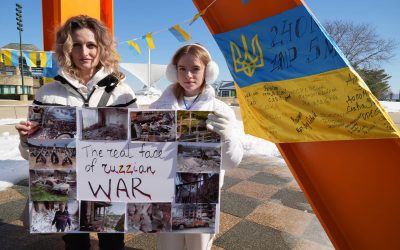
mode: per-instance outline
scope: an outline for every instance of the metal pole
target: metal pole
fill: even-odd
[[[148,92],[150,88],[151,84],[150,80],[151,82],[151,50],[152,49],[148,48],[148,84],[146,94],[150,94]]]
[[[25,94],[24,81],[23,63],[22,46],[21,29],[20,31],[19,29],[19,41],[20,57],[20,68],[21,78],[22,92],[23,96]]]

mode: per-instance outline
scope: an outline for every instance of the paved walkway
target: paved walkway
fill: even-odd
[[[308,203],[287,167],[282,161],[278,162],[273,158],[269,159],[261,157],[246,156],[238,168],[227,171],[221,197],[221,219],[220,232],[217,236],[213,246],[213,250],[230,249],[320,249],[334,249]],[[28,181],[24,180],[18,184],[0,193],[0,249],[7,249],[64,249],[64,244],[60,235],[32,235],[23,228],[19,217],[26,202],[28,191]],[[156,249],[155,236],[151,234],[144,234],[140,235],[126,234],[126,249]],[[97,249],[96,234],[91,234],[92,240],[92,249]]]

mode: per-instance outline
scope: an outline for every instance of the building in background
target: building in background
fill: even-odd
[[[0,99],[14,99],[19,100],[19,95],[23,94],[22,88],[20,66],[5,66],[4,63],[0,63]],[[28,96],[33,96],[41,85],[43,85],[43,68],[37,67],[29,67],[23,57],[24,85],[24,93],[30,95]],[[21,59],[19,53],[19,43],[11,43],[2,47],[1,49],[11,49],[18,50],[18,55],[20,61]],[[22,50],[38,51],[38,49],[35,45],[31,44],[22,44]],[[39,61],[36,65],[40,65]]]
[[[236,90],[233,81],[221,81],[219,85],[217,95],[221,97],[232,97],[236,98],[237,96]]]

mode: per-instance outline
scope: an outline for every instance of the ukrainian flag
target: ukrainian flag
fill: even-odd
[[[251,0],[244,4],[241,12],[219,13],[213,12],[213,5],[209,8],[206,14],[209,18],[215,16],[229,24],[225,27],[216,25],[210,28],[216,41],[224,55],[231,73],[235,81],[246,133],[260,137],[276,143],[363,139],[374,138],[399,138],[400,132],[360,77],[351,66],[335,43],[301,0],[288,1],[274,4],[274,8],[261,7]],[[229,4],[220,2],[214,4]]]

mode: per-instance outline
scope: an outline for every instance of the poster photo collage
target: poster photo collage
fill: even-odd
[[[120,233],[160,233],[164,232],[183,233],[218,233],[219,223],[219,182],[221,166],[221,142],[218,134],[207,129],[206,122],[210,111],[143,110],[126,108],[83,108],[59,106],[29,106],[28,119],[32,124],[32,128],[28,135],[29,155],[30,215],[30,233],[76,233],[97,232]]]

